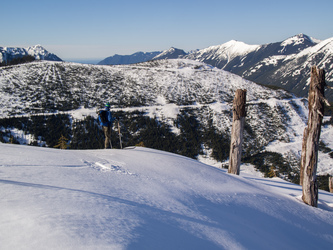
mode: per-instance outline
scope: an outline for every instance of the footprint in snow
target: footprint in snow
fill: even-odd
[[[134,175],[134,174],[125,169],[121,166],[118,164],[114,164],[107,162],[108,163],[100,162],[95,162],[94,165],[95,168],[101,171],[114,171],[118,173],[123,174]]]

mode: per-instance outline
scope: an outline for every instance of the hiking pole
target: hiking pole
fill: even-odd
[[[111,130],[112,132],[111,127],[109,127],[110,129],[108,136],[109,137],[110,147],[112,149],[111,134]]]
[[[121,137],[120,124],[118,119],[118,131],[120,143],[120,147],[122,150],[122,142]]]

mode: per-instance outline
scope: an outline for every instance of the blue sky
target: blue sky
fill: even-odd
[[[163,50],[174,47],[186,50],[200,49],[224,43],[234,39],[250,44],[262,44],[281,41],[296,34],[303,33],[321,40],[333,37],[333,0],[327,0],[251,0],[205,0],[201,1],[193,0],[170,0],[166,1],[130,0],[51,0],[11,0],[0,2],[1,16],[1,33],[0,46],[26,47],[40,44],[64,60],[76,58],[95,59],[101,59],[116,54],[130,54],[140,51],[146,52]]]

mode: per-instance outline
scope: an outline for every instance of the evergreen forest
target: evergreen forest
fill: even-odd
[[[228,161],[229,156],[230,138],[230,134],[218,131],[213,125],[212,120],[208,120],[208,124],[201,124],[191,109],[184,109],[178,115],[171,125],[154,117],[150,117],[145,113],[140,111],[128,112],[121,111],[113,112],[113,116],[117,118],[113,124],[111,139],[113,148],[120,148],[119,131],[120,131],[123,148],[134,146],[142,146],[174,153],[192,158],[197,159],[199,155],[203,155],[208,152],[208,156],[220,162]],[[0,119],[0,141],[4,143],[25,144],[35,146],[41,146],[53,148],[68,149],[104,149],[104,133],[96,118],[88,116],[81,120],[77,120],[68,114],[52,114],[50,115],[33,115],[25,117],[18,117],[4,118]],[[298,164],[291,156],[289,159],[278,153],[274,152],[261,151],[252,152],[255,145],[245,146],[242,161],[245,163],[251,163],[267,177],[280,177],[295,183],[299,183],[299,174],[297,170],[291,166]],[[318,179],[319,184],[322,189],[328,190],[327,176],[320,176]],[[322,150],[326,149],[322,144]],[[245,129],[249,130],[251,128],[247,127]]]

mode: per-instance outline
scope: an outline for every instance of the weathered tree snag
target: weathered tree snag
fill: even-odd
[[[333,192],[333,177],[331,176],[329,176],[329,189],[332,194]]]
[[[233,101],[233,120],[231,136],[230,154],[229,161],[228,173],[239,175],[240,169],[241,158],[243,138],[243,134],[245,121],[246,111],[245,104],[246,106],[246,90],[238,89],[236,91],[235,97]]]
[[[308,125],[304,132],[303,143],[302,148],[301,171],[303,174],[303,184],[302,182],[303,190],[303,194],[302,198],[305,203],[312,206],[317,207],[318,201],[318,190],[317,177],[316,175],[317,171],[318,149],[322,120],[324,112],[324,104],[325,100],[324,96],[325,80],[325,71],[316,67],[312,67],[311,72],[311,77],[308,101],[309,109]]]
[[[302,148],[301,159],[300,176],[300,184],[302,187],[303,183],[304,173],[304,168],[306,156],[306,146],[308,134],[308,129],[309,128],[305,127],[303,134]]]

